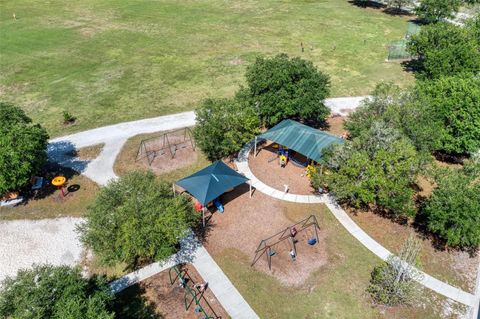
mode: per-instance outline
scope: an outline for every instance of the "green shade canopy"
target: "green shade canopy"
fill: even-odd
[[[204,206],[228,190],[246,182],[249,179],[238,173],[222,162],[217,160],[216,162],[192,175],[176,181],[177,185],[182,187],[192,195]]]
[[[321,160],[323,150],[333,144],[340,144],[344,142],[343,139],[292,120],[287,119],[281,122],[264,133],[258,136],[257,138],[270,140],[279,144],[287,147],[305,156],[318,162]]]

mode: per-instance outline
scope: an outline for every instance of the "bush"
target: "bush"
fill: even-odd
[[[196,115],[197,124],[193,132],[196,143],[199,147],[206,155],[208,159],[212,161],[220,159],[239,151],[243,145],[253,139],[259,132],[260,120],[255,110],[251,107],[247,105],[242,105],[239,101],[228,99],[208,99],[195,111]]]
[[[98,256],[101,263],[108,265],[112,265],[118,262],[124,262],[134,267],[141,261],[161,261],[176,252],[176,245],[196,219],[196,216],[191,205],[184,196],[173,196],[171,185],[164,182],[158,182],[152,172],[132,172],[110,183],[100,191],[94,203],[89,207],[85,217],[86,221],[79,228],[82,242]]]
[[[330,171],[326,173],[316,172],[312,178],[312,184],[315,188],[322,187],[325,183],[332,190],[338,200],[348,203],[356,208],[374,206],[374,208],[383,210],[398,216],[411,216],[415,214],[415,209],[413,199],[414,191],[411,186],[422,163],[422,159],[417,153],[413,145],[397,131],[388,127],[383,123],[377,123],[367,134],[346,143],[333,148],[324,154],[324,163]]]
[[[371,279],[367,290],[371,295],[373,299],[376,303],[390,306],[401,305],[411,305],[419,296],[418,285],[413,281],[421,275],[413,267],[417,262],[418,255],[421,243],[411,235],[402,247],[398,257],[390,256],[387,261],[374,268],[371,274]]]
[[[439,138],[437,150],[442,150],[448,153],[457,154],[470,153],[480,149],[480,78],[476,77],[457,77],[446,77],[433,81],[426,81],[417,83],[415,91],[415,99],[419,105],[424,105],[425,111],[433,118],[432,122],[441,123],[441,128],[436,125],[431,125],[437,128]]]
[[[66,266],[55,267],[46,265],[44,266],[36,266],[30,270],[20,270],[15,278],[7,278],[2,282],[0,294],[0,318],[26,318],[79,319],[111,319],[115,317],[109,310],[109,306],[113,296],[104,278],[95,277],[87,279],[83,277],[79,268],[70,268]]]
[[[249,103],[258,107],[260,116],[265,125],[272,126],[284,119],[294,118],[322,123],[331,111],[324,105],[323,101],[329,94],[329,77],[317,69],[312,62],[296,57],[291,59],[284,53],[271,58],[258,57],[255,63],[247,68],[246,77],[248,87],[241,95],[246,98]]]
[[[68,111],[64,111],[63,114],[63,123],[66,124],[70,124],[74,122],[75,122],[76,118],[70,113]]]
[[[8,103],[0,102],[0,194],[12,190],[17,190],[27,184],[31,177],[39,171],[45,163],[47,159],[46,149],[49,137],[45,129],[38,125],[31,124],[31,119],[20,109]]]
[[[447,22],[440,22],[435,24],[424,26],[418,34],[412,36],[408,44],[408,49],[411,54],[418,57],[418,74],[420,78],[436,79],[445,76],[451,76],[463,74],[467,74],[476,75],[480,70],[480,39],[475,37],[474,33],[471,27],[464,28]]]
[[[461,0],[421,0],[418,6],[416,7],[415,12],[418,17],[428,23],[434,23],[445,19],[449,19],[454,18],[459,9],[462,2]]]
[[[437,186],[430,197],[425,204],[424,213],[427,219],[427,226],[430,231],[436,234],[445,241],[447,246],[465,248],[472,248],[476,249],[480,244],[480,182],[479,178],[480,174],[479,164],[471,164],[471,166],[467,166],[461,171],[447,170],[436,179]]]

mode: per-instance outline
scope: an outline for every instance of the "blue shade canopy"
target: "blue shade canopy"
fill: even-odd
[[[185,178],[176,181],[177,185],[182,187],[192,195],[204,206],[208,203],[227,191],[228,190],[246,182],[249,179],[238,173],[222,162],[221,161],[217,161],[209,166]]]
[[[321,160],[323,150],[333,144],[339,144],[344,143],[343,139],[292,120],[287,119],[281,122],[257,137],[259,138],[269,140],[289,148],[305,156],[318,162]]]

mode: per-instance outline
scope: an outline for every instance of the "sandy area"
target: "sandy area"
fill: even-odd
[[[171,146],[170,150],[165,140],[161,137],[149,140],[144,143],[145,148],[141,148],[141,152],[137,162],[142,164],[146,168],[150,168],[156,173],[160,174],[172,171],[176,169],[190,165],[196,161],[198,154],[194,149],[190,141],[185,141],[183,134],[177,133],[168,135],[168,140]],[[151,162],[149,166],[149,158]],[[144,154],[149,154],[148,157]],[[172,153],[175,156],[172,158]]]
[[[7,276],[14,276],[18,269],[31,267],[34,264],[40,264],[47,263],[55,265],[74,265],[80,260],[80,256],[82,251],[82,247],[75,231],[75,227],[77,223],[81,222],[81,218],[58,218],[33,221],[28,220],[8,221],[0,223],[0,281]]]
[[[286,208],[285,203],[267,196],[259,192],[254,193],[253,198],[249,198],[248,191],[248,186],[244,186],[222,196],[225,209],[224,214],[214,213],[209,223],[205,246],[213,255],[220,253],[225,249],[233,248],[241,251],[253,259],[257,248],[261,240],[271,236],[294,223],[285,216]],[[272,246],[276,253],[272,258],[272,271],[269,270],[266,257],[264,254],[254,266],[257,270],[265,272],[274,276],[284,284],[290,286],[302,285],[313,272],[327,263],[327,256],[325,242],[325,232],[319,231],[319,243],[311,247],[306,243],[307,237],[313,236],[313,228],[309,228],[296,236],[297,260],[293,262],[289,254],[292,247],[288,239]],[[305,218],[309,213],[305,212]]]
[[[252,155],[249,156],[249,166],[254,175],[262,182],[278,190],[284,191],[284,185],[288,185],[289,192],[293,194],[312,194],[313,189],[310,185],[310,181],[306,175],[306,168],[294,165],[291,161],[283,168],[279,165],[279,161],[276,154],[276,150],[272,147],[274,143],[269,142],[260,148],[256,157]],[[295,158],[302,162],[306,162],[306,157],[296,153]]]

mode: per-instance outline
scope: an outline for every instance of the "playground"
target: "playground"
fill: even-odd
[[[189,319],[194,318],[217,319],[225,319],[229,317],[208,286],[203,286],[205,282],[192,264],[185,264],[171,268],[142,281],[142,282],[131,287],[122,293],[122,297],[125,301],[130,303],[131,299],[142,297],[149,306],[150,312],[155,313],[155,318],[158,315],[165,319]]]
[[[306,167],[299,165],[291,160],[289,160],[283,168],[280,164],[279,156],[277,156],[278,146],[275,142],[268,142],[259,150],[256,157],[251,153],[249,157],[249,166],[255,176],[264,183],[280,191],[285,191],[285,185],[288,185],[288,192],[295,194],[308,195],[313,193],[314,189],[311,187],[309,179],[306,174]],[[300,154],[296,154],[294,159],[298,162],[306,162],[306,158]]]
[[[283,232],[290,226],[309,217],[311,213],[322,211],[326,208],[322,205],[308,205],[308,211],[291,219],[286,217],[292,208],[291,204],[271,198],[260,192],[256,192],[253,199],[249,197],[248,185],[241,185],[231,192],[224,194],[221,198],[225,208],[225,214],[213,214],[207,225],[205,240],[205,245],[209,252],[214,255],[226,250],[234,250],[239,251],[253,261],[260,242],[272,236],[267,242],[274,253],[271,257],[271,271],[269,267],[269,262],[264,252],[251,268],[273,276],[286,286],[302,286],[312,273],[327,264],[327,249],[325,242],[328,233],[319,222],[318,239],[314,245],[309,245],[307,241],[316,235],[314,227],[310,226],[303,230],[300,225],[295,226],[298,232],[294,238],[296,242],[293,248],[289,230],[282,236],[278,236],[278,232]],[[292,249],[296,249],[294,261],[290,253]]]

